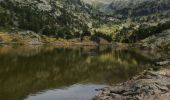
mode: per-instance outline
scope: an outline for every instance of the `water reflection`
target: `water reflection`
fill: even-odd
[[[94,96],[94,88],[90,88],[91,86],[95,87],[100,87],[104,84],[110,84],[117,83],[125,81],[140,72],[147,68],[151,64],[150,59],[146,52],[139,52],[128,50],[114,50],[108,47],[81,47],[63,48],[44,46],[1,46],[0,49],[0,100],[21,100],[25,99],[32,100],[42,100],[41,97],[52,98],[48,100],[54,100],[49,93],[53,92],[58,100],[68,100],[64,98],[62,98],[70,94],[75,95],[76,93],[74,89],[78,88],[79,93],[86,93],[86,100],[90,97],[90,94]],[[68,87],[73,85],[70,89],[64,89],[64,87]],[[82,94],[77,94],[78,100]],[[61,91],[64,91],[65,94],[62,94]],[[73,84],[83,84],[81,85],[75,85]],[[64,90],[57,90],[62,88]],[[35,94],[37,97],[31,95]],[[148,55],[152,55],[149,52]]]
[[[71,86],[67,88],[61,89],[51,90],[39,93],[39,95],[32,95],[30,96],[26,99],[24,100],[90,100],[96,93],[95,89],[97,88],[101,88],[106,86],[104,85],[97,85],[89,84],[83,85],[77,84],[72,86]]]

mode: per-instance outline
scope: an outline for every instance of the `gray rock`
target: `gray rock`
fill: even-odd
[[[159,74],[159,72],[148,71],[142,74],[146,77],[141,78],[133,79],[124,83],[125,84],[120,84],[112,87],[108,87],[111,89],[103,90],[102,89],[102,93],[106,91],[108,91],[104,94],[99,94],[98,96],[94,97],[94,100],[106,100],[108,100],[103,98],[101,99],[100,99],[101,95],[102,97],[106,96],[110,96],[111,100],[149,100],[145,98],[149,98],[154,97],[157,95],[162,95],[168,93],[169,93],[170,90],[169,85],[170,81],[170,77],[164,76],[166,75]],[[147,76],[153,77],[148,79]],[[161,77],[158,77],[159,76]]]

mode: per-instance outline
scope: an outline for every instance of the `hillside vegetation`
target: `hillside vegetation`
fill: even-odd
[[[99,42],[101,38],[105,39],[109,42],[120,42],[133,43],[138,42],[153,35],[158,34],[168,29],[169,29],[170,15],[170,0],[23,0],[0,0],[0,31],[28,31],[26,30],[32,31],[36,33],[48,36],[55,38],[62,38],[66,39],[79,38],[83,41],[83,37],[88,36],[91,38],[89,39],[94,41]]]
[[[0,1],[0,26],[5,27],[16,28],[14,29],[30,30],[39,33],[44,34],[49,36],[53,36],[65,38],[71,38],[72,36],[76,36],[82,34],[87,31],[88,31],[89,27],[91,27],[90,8],[87,7],[89,6],[83,3],[79,0],[2,0],[4,1]]]

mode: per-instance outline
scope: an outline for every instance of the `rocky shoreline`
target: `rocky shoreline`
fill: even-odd
[[[168,100],[169,97],[170,99],[170,70],[166,69],[162,69],[162,70],[156,72],[152,71],[146,71],[140,75],[124,83],[119,84],[114,86],[108,87],[101,89],[101,93],[93,98],[93,100]]]
[[[92,99],[95,100],[169,100],[170,96],[170,74],[169,63],[170,59],[166,58],[161,58],[156,60],[155,59],[155,64],[157,64],[157,66],[163,66],[163,67],[156,71],[152,70],[153,69],[146,70],[140,74],[134,77],[126,82],[103,88],[104,89],[98,89],[96,90],[101,92]]]

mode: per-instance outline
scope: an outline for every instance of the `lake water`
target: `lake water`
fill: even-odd
[[[152,65],[151,58],[167,54],[161,53],[157,53],[153,52],[119,49],[121,50],[108,47],[73,47],[65,48],[61,47],[39,46],[12,46],[4,45],[0,47],[0,100],[90,100],[93,96],[97,94],[96,89],[104,87],[107,85],[123,82],[131,78],[135,75],[139,73],[148,68]]]

